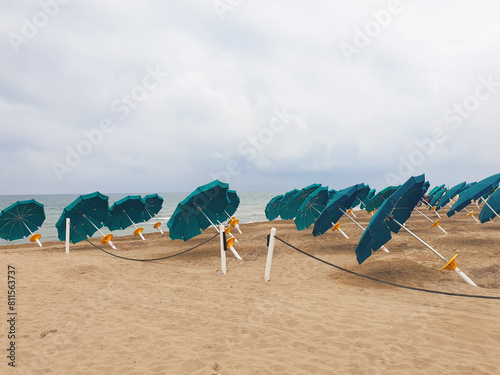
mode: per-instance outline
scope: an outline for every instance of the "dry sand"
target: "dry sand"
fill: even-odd
[[[242,225],[243,235],[235,233],[240,242],[234,246],[245,260],[237,261],[228,250],[228,274],[220,275],[216,271],[221,268],[218,238],[189,253],[168,260],[145,263],[125,261],[106,255],[85,243],[72,245],[70,254],[65,254],[63,242],[45,243],[42,249],[33,244],[0,247],[3,316],[0,331],[2,353],[7,347],[7,264],[15,266],[17,282],[16,368],[8,368],[6,355],[1,355],[1,374],[389,374],[500,374],[500,300],[475,299],[423,293],[381,284],[348,274],[309,258],[277,241],[270,283],[263,280],[267,250],[266,237],[274,225],[280,238],[327,261],[360,273],[405,285],[450,292],[500,296],[500,221],[478,225],[462,212],[450,219],[444,217],[441,224],[450,234],[445,235],[416,213],[406,225],[448,258],[458,253],[458,264],[481,288],[468,287],[453,271],[438,272],[445,263],[403,231],[387,244],[390,254],[378,251],[362,265],[357,264],[353,253],[362,232],[344,217],[341,225],[350,240],[333,231],[314,239],[309,230],[298,233],[291,222],[281,221]],[[159,257],[189,248],[213,236],[215,230],[207,229],[203,234],[185,243],[155,233],[146,235],[147,241],[129,237],[115,239],[117,254],[139,258]],[[370,219],[366,213],[358,213],[359,222],[366,225]]]

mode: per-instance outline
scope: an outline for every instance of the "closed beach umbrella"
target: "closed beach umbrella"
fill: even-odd
[[[142,199],[144,203],[144,216],[143,214],[144,221],[148,221],[157,215],[162,208],[163,203],[164,199],[157,194],[151,194],[143,197]],[[162,234],[164,233],[160,227],[161,223],[160,221],[156,221],[153,226],[156,229]]]
[[[107,221],[109,214],[109,210],[108,197],[98,192],[79,196],[76,200],[63,209],[63,211],[56,225],[59,240],[64,241],[66,234],[66,219],[69,218],[71,223],[70,230],[70,241],[75,244],[86,239],[91,237],[97,231],[103,236],[101,243],[109,243],[112,248],[116,249],[111,240],[113,236],[112,234],[105,235],[100,229]]]
[[[411,212],[422,197],[423,187],[425,179],[424,174],[416,177],[411,177],[395,192],[385,201],[374,215],[362,236],[355,250],[357,259],[359,264],[363,263],[375,251],[386,243],[392,238],[391,232],[396,233],[403,229],[427,247],[447,264],[440,270],[447,269],[453,270],[458,274],[470,285],[475,285],[456,265],[454,257],[449,261],[408,229],[404,225],[407,219],[411,216]]]
[[[279,216],[284,220],[290,220],[294,218],[295,216],[290,217],[290,214],[294,215],[293,214],[294,210],[289,210],[288,208],[288,204],[299,191],[298,189],[294,189],[284,194],[283,198],[280,201],[280,202],[278,210]]]
[[[145,203],[139,195],[131,196],[129,195],[116,202],[110,207],[108,219],[106,225],[111,231],[116,230],[125,229],[133,225],[135,228],[134,235],[139,235],[143,241],[145,239],[142,233],[144,229],[136,224],[144,221],[144,217]]]
[[[346,212],[356,200],[358,192],[364,188],[365,184],[358,184],[338,191],[328,203],[325,208],[319,216],[314,224],[313,233],[314,236],[318,236],[323,234],[333,226]]]
[[[441,198],[447,191],[448,189],[445,187],[443,187],[443,188],[437,191],[433,196],[429,203],[430,203],[430,205],[429,209],[436,207],[437,204]]]
[[[399,188],[399,186],[388,186],[379,192],[371,199],[367,202],[366,207],[366,211],[369,212],[375,211],[377,209],[381,206],[383,202]]]
[[[311,226],[316,220],[319,216],[325,207],[329,200],[328,189],[327,187],[318,187],[315,191],[310,194],[299,208],[297,216],[295,218],[294,222],[298,230],[304,230]]]
[[[31,242],[37,242],[40,247],[43,246],[39,240],[41,236],[33,233],[42,225],[45,219],[44,206],[40,203],[32,199],[33,200],[18,201],[1,211],[0,216],[0,237],[6,240],[11,241],[31,236],[30,239]]]
[[[199,187],[179,203],[167,224],[169,228],[169,235],[172,240],[181,239],[186,241],[200,234],[202,230],[212,226],[217,230],[214,224],[219,216],[223,214],[229,202],[227,196],[228,184],[216,180],[212,182]]]
[[[283,197],[282,193],[281,195],[276,196],[271,199],[266,206],[265,211],[266,218],[270,221],[274,220],[275,219],[279,216],[279,206],[280,202]]]
[[[500,173],[486,178],[480,181],[461,192],[458,200],[450,209],[447,213],[447,217],[452,217],[455,213],[460,211],[469,205],[471,201],[479,198],[494,191],[500,182]]]
[[[287,204],[287,206],[284,212],[285,217],[282,216],[283,219],[288,220],[294,219],[297,215],[301,206],[310,194],[320,187],[321,187],[321,184],[312,184],[302,189],[295,194],[290,200]]]
[[[492,220],[496,217],[499,217],[500,207],[500,189],[497,189],[489,198],[489,199],[485,201],[485,204],[480,212],[479,219],[482,224],[488,221]]]
[[[467,186],[466,182],[465,181],[456,185],[451,188],[440,198],[438,203],[436,205],[436,210],[438,210],[445,206],[447,204],[448,204],[451,199],[462,192]]]

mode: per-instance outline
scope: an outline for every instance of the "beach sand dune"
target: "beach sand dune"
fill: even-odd
[[[63,242],[45,243],[42,249],[30,244],[0,247],[0,260],[6,281],[7,265],[15,265],[17,286],[16,366],[7,373],[28,374],[338,374],[427,374],[436,373],[489,374],[500,373],[500,301],[433,294],[404,289],[360,278],[312,259],[277,241],[270,282],[263,280],[267,251],[266,238],[272,227],[277,228],[277,236],[295,246],[331,263],[368,276],[403,285],[455,293],[476,294],[500,297],[500,221],[479,225],[461,212],[451,218],[443,218],[440,223],[450,234],[445,235],[419,215],[412,215],[406,226],[448,258],[458,253],[457,263],[480,287],[467,286],[453,271],[438,272],[445,263],[403,231],[387,244],[390,253],[378,251],[362,265],[357,264],[354,251],[362,231],[346,218],[342,219],[342,229],[351,237],[347,240],[337,231],[314,238],[310,230],[298,232],[291,221],[244,224],[235,247],[245,261],[237,261],[228,250],[227,275],[220,275],[220,255],[218,238],[190,252],[168,260],[149,262],[132,262],[111,257],[84,242],[71,246],[71,254],[65,254]],[[146,241],[131,237],[115,238],[116,254],[136,258],[154,258],[183,251],[208,239],[216,233],[211,228],[187,243],[169,240],[167,235],[147,234]],[[0,341],[6,349],[8,343],[6,318],[1,320]],[[370,218],[365,212],[357,212],[357,219],[365,227]],[[2,374],[7,367],[7,359],[2,355]]]

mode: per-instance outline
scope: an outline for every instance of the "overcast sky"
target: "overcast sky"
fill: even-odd
[[[3,1],[0,6],[0,48],[1,194],[87,193],[97,190],[107,193],[189,191],[216,178],[229,181],[231,188],[242,191],[286,191],[318,182],[339,189],[362,181],[378,189],[404,181],[408,176],[425,173],[432,185],[475,181],[500,171],[498,144],[500,137],[500,3],[496,1],[274,1],[264,0],[144,1],[45,0],[38,2]]]

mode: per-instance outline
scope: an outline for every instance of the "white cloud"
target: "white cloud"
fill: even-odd
[[[473,92],[480,77],[492,76],[500,82],[500,30],[496,19],[500,6],[496,1],[482,1],[480,6],[466,1],[422,2],[401,1],[402,13],[393,15],[389,24],[348,64],[339,46],[342,42],[352,43],[356,28],[363,29],[376,12],[387,8],[388,1],[356,1],[339,4],[325,0],[309,4],[302,2],[244,1],[221,20],[210,2],[171,3],[115,1],[70,2],[15,53],[7,37],[0,41],[4,53],[0,63],[0,113],[2,118],[1,157],[12,162],[2,166],[0,193],[53,193],[89,190],[121,191],[189,190],[227,168],[228,161],[235,161],[241,169],[230,181],[238,189],[287,189],[292,180],[298,188],[335,174],[337,186],[364,181],[380,188],[386,184],[384,173],[397,171],[399,158],[406,158],[416,147],[415,142],[430,136],[434,128],[443,126],[443,114]],[[499,89],[453,132],[447,127],[448,138],[415,171],[450,184],[494,174],[496,151]],[[53,169],[53,162],[65,163],[70,148],[75,150],[87,139],[83,133],[98,129],[103,118],[112,120],[113,129],[59,181]],[[170,73],[123,117],[111,110],[112,104],[142,85],[149,68]],[[1,5],[0,26],[1,34],[21,33],[24,17],[30,19],[39,9],[38,3],[25,4]],[[276,109],[296,116],[282,131],[273,133],[272,141],[261,144],[250,161],[248,147],[248,140],[270,129]]]

